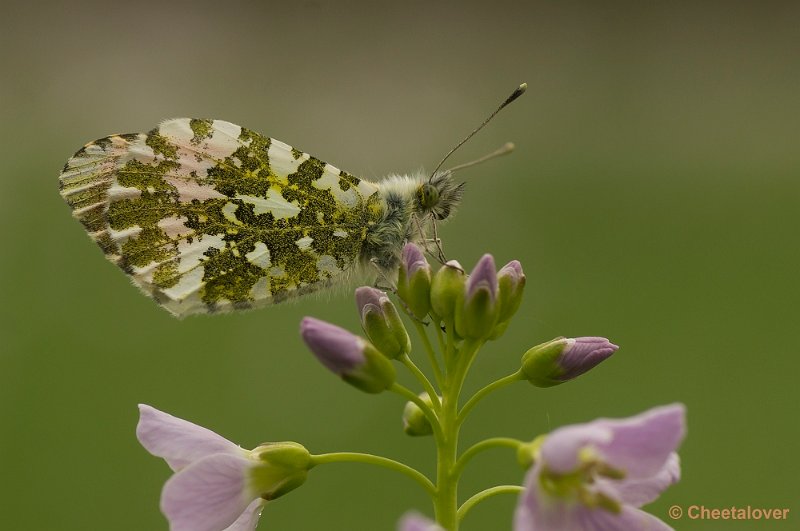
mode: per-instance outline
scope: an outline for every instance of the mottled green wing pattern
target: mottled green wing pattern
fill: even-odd
[[[357,178],[285,144],[222,120],[169,119],[147,134],[113,135],[88,144],[68,161],[60,177],[61,195],[108,258],[130,275],[134,283],[176,316],[253,307],[271,303],[326,287],[358,264],[368,227],[380,219],[384,208],[375,184]]]

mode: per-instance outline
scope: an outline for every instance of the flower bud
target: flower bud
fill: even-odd
[[[400,264],[397,287],[397,294],[404,302],[412,314],[419,319],[423,319],[428,313],[430,309],[431,269],[421,250],[415,244],[409,243],[403,247]]]
[[[379,393],[390,387],[396,379],[396,372],[390,361],[379,352],[372,344],[342,328],[307,316],[301,323],[301,336],[308,347],[321,363],[348,383],[368,393]]]
[[[306,481],[308,471],[312,466],[310,454],[304,446],[294,442],[277,442],[273,443],[264,443],[252,451],[252,455],[258,459],[259,464],[254,466],[250,473],[250,480],[252,484],[264,499],[271,500],[281,496],[302,485]]]
[[[499,307],[498,302],[498,281],[493,257],[489,254],[485,254],[478,262],[468,278],[465,288],[463,303],[456,306],[455,319],[456,332],[461,336],[476,339],[487,338],[491,335],[497,320]]]
[[[405,406],[403,416],[403,422],[404,432],[411,436],[426,436],[433,434],[433,429],[428,418],[419,406],[413,402],[409,401]],[[419,396],[425,404],[432,408],[432,401],[428,393],[424,392],[419,394]]]
[[[396,309],[389,298],[384,292],[377,289],[365,286],[356,289],[355,295],[363,329],[372,343],[388,358],[395,359],[410,352],[411,348],[410,338]]]
[[[526,280],[521,265],[517,260],[513,260],[503,267],[497,274],[499,294],[498,298],[500,307],[499,311],[498,322],[490,339],[496,339],[504,333],[511,319],[517,311],[521,303]]]
[[[466,276],[462,267],[457,261],[451,260],[439,269],[433,278],[431,289],[431,308],[434,314],[442,320],[454,317],[456,305],[460,304],[464,293],[466,281]]]
[[[551,387],[568,381],[586,372],[613,354],[619,348],[604,338],[598,337],[582,337],[578,338],[558,338],[534,347],[527,351],[522,358],[522,371],[527,379],[534,385],[540,387]]]

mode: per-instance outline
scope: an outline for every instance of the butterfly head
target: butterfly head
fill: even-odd
[[[417,190],[417,208],[422,215],[429,214],[436,220],[443,220],[449,217],[462,198],[465,183],[458,183],[454,180],[451,171],[436,172],[430,180],[424,181]]]

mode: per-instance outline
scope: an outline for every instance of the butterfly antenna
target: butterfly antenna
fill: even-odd
[[[441,160],[432,173],[429,179],[429,183],[436,173],[450,156],[473,136],[485,126],[504,108],[519,97],[527,90],[527,83],[522,83],[514,91],[498,108],[475,129],[447,153],[443,159]]]
[[[512,153],[516,146],[511,142],[508,142],[493,152],[473,161],[450,168],[446,171],[451,173],[462,169],[476,165],[496,157]]]

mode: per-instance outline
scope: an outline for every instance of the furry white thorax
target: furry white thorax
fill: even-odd
[[[392,174],[375,183],[379,187],[381,195],[385,197],[390,194],[395,194],[399,197],[406,197],[410,200],[413,201],[418,189],[428,178],[422,172],[418,172],[412,175],[402,175]]]

